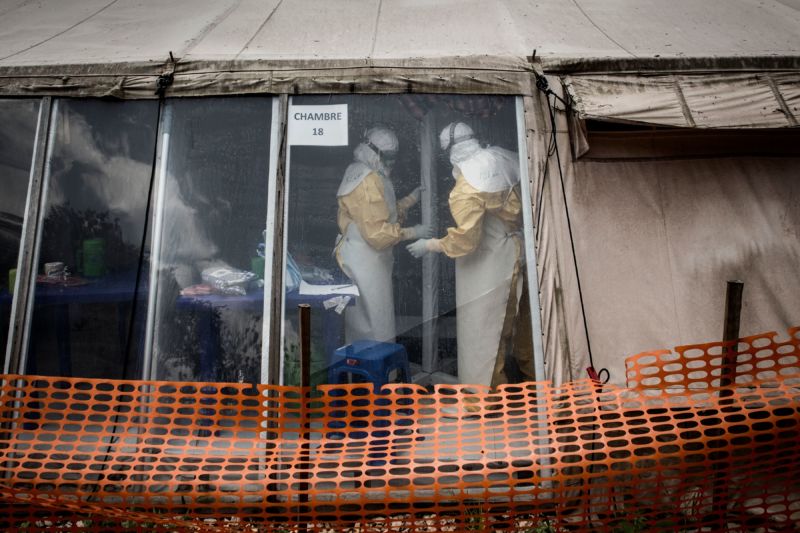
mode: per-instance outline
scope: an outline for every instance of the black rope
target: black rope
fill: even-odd
[[[122,374],[122,380],[126,378],[135,336],[135,327],[138,303],[138,296],[142,280],[145,250],[148,234],[148,229],[153,192],[158,144],[158,131],[161,120],[163,103],[163,95],[159,98],[156,119],[156,131],[152,159],[147,201],[144,220],[144,228],[140,244],[138,261],[130,312],[127,327],[127,337],[122,348],[124,351],[121,370]],[[112,449],[119,441],[121,437],[119,423],[121,413],[117,412],[112,415],[111,435],[105,447],[105,456],[101,457],[102,466],[99,472],[105,472],[108,468]],[[95,501],[94,496],[99,489],[99,484],[92,484],[90,493],[87,497],[87,501]]]
[[[550,143],[548,147],[543,182],[548,172],[550,158],[555,155],[559,174],[567,221],[567,225],[576,277],[579,298],[591,370],[596,370],[593,358],[583,295],[576,253],[569,209],[557,138],[557,130],[554,106],[549,97],[562,103],[565,107],[564,111],[568,113],[572,110],[571,99],[567,101],[553,92],[544,76],[534,73],[536,80],[536,87],[545,94],[551,125],[551,132]],[[592,378],[603,383],[610,381],[610,373],[607,368],[601,368]],[[537,210],[541,208],[541,193],[538,202]]]
[[[144,217],[144,227],[140,243],[139,252],[130,318],[128,325],[128,331],[123,362],[123,377],[128,369],[135,336],[135,327],[138,304],[138,296],[141,286],[145,260],[145,248],[148,240],[153,197],[157,170],[156,168],[159,145],[159,138],[163,109],[166,104],[164,92],[174,78],[169,74],[167,83],[162,81],[163,75],[157,80],[157,90],[155,94],[159,95],[155,127],[155,140],[151,158],[152,162],[149,183],[147,199]],[[170,50],[168,64],[175,64],[174,56]],[[145,310],[149,303],[149,295],[146,300]],[[143,354],[147,350],[142,346]],[[144,368],[144,361],[142,361],[142,371]],[[150,376],[142,376],[148,378]]]
[[[123,374],[127,371],[134,343],[134,339],[137,338],[135,325],[139,301],[138,295],[142,284],[142,279],[144,272],[146,246],[149,236],[150,219],[152,206],[156,167],[159,131],[162,113],[162,108],[164,104],[163,99],[159,99],[156,123],[156,132],[153,152],[150,178],[144,220],[144,227],[140,244],[138,261],[134,286],[133,297],[127,335],[123,365]],[[143,351],[145,346],[141,346]]]

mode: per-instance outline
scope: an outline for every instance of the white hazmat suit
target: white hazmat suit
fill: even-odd
[[[365,138],[354,150],[355,161],[347,167],[337,194],[339,235],[334,253],[342,271],[352,279],[359,289],[359,296],[356,304],[346,310],[345,331],[347,343],[364,339],[393,342],[396,334],[392,279],[393,261],[392,247],[400,241],[430,236],[430,230],[424,226],[400,227],[406,211],[418,201],[419,189],[399,201],[396,200],[394,187],[389,177],[393,161],[399,147],[398,139],[391,130],[383,127],[375,127],[367,131]]]
[[[442,150],[449,150],[455,184],[449,196],[449,206],[456,226],[447,229],[447,235],[439,239],[420,240],[407,246],[409,252],[417,258],[429,252],[440,252],[455,259],[457,320],[458,371],[461,383],[497,386],[508,381],[505,366],[507,355],[514,355],[523,374],[532,380],[532,355],[512,347],[516,320],[523,288],[523,249],[518,157],[516,153],[497,147],[482,148],[475,139],[471,128],[463,123],[452,123],[441,132],[440,139]]]

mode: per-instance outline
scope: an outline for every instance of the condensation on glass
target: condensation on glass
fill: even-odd
[[[495,384],[534,380],[530,314],[526,280],[516,102],[514,97],[437,95],[328,95],[293,97],[290,102],[288,131],[286,259],[281,369],[284,384],[300,383],[297,305],[305,302],[312,306],[311,384],[363,381],[379,384],[389,382]]]
[[[8,333],[21,238],[36,134],[37,120],[40,104],[40,100],[0,100],[0,349],[5,355],[8,338]]]
[[[148,203],[156,137],[158,101],[142,101],[58,100],[54,105],[45,164],[42,198],[43,211],[38,230],[29,342],[25,371],[30,374],[113,378],[136,377],[140,374],[144,318],[146,311],[148,246],[147,241]]]
[[[271,120],[273,99],[259,97],[171,99],[164,104],[159,154],[154,246],[158,246],[157,271],[154,276],[151,360],[147,363],[149,378],[188,381],[260,382],[261,366],[264,294],[263,285]]]

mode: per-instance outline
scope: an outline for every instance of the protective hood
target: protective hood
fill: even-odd
[[[372,172],[376,172],[384,178],[388,178],[389,172],[382,163],[378,154],[365,144],[361,143],[355,148],[354,153],[355,161],[348,166],[336,195],[338,196],[345,196],[354,190],[363,180],[368,175]]]
[[[458,167],[465,179],[471,186],[482,192],[497,192],[510,189],[519,182],[519,161],[516,153],[499,147],[492,146],[482,149],[474,139],[455,144],[451,149],[450,159],[454,166]]]

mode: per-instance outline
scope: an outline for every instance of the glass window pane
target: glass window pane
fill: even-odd
[[[5,355],[8,332],[20,242],[36,133],[38,112],[40,104],[40,100],[0,100],[0,192],[0,261],[0,347]]]
[[[525,278],[516,109],[514,97],[434,95],[329,95],[293,97],[289,118],[289,181],[283,365],[284,383],[299,383],[296,305],[304,302],[312,305],[311,379],[313,384],[350,381],[413,381],[420,384],[455,383],[494,385],[533,379],[532,341]],[[352,282],[359,294],[344,295],[333,285]],[[346,121],[337,121],[333,114],[340,112]]]
[[[266,219],[272,98],[240,97],[172,100],[166,104],[163,130],[169,133],[168,140],[162,139],[161,155],[166,171],[162,188],[163,204],[159,206],[163,219],[161,226],[151,374],[157,379],[239,382],[259,382],[261,375],[264,252],[263,247]]]
[[[148,249],[146,242],[147,210],[155,148],[158,107],[157,101],[116,102],[95,100],[58,100],[54,107],[44,179],[43,220],[38,238],[37,270],[26,372],[33,374],[112,378],[135,377],[140,374],[141,355],[147,288],[146,268]]]

